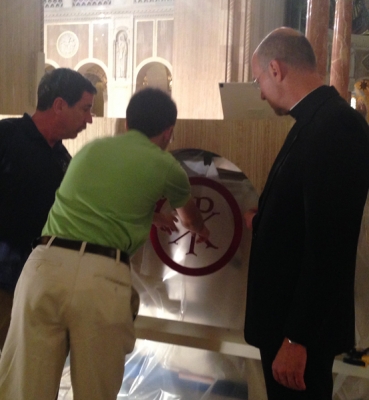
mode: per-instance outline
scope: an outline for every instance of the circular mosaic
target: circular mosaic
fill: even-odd
[[[70,58],[74,56],[77,52],[79,47],[79,41],[77,35],[73,32],[69,31],[66,31],[61,34],[60,35],[57,40],[57,48],[58,52],[62,57],[66,58]]]

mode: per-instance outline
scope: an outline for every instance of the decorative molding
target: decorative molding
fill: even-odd
[[[138,3],[136,4],[143,3],[166,3],[170,2],[173,3],[173,0],[133,0],[133,3]]]
[[[44,8],[62,8],[63,6],[63,0],[44,0]]]
[[[111,0],[73,0],[73,7],[81,7],[100,6],[107,6],[111,5]]]
[[[83,7],[77,9],[69,8],[50,9],[50,8],[45,9],[44,17],[45,23],[56,22],[70,22],[86,20],[91,21],[92,19],[107,20],[121,16],[159,17],[173,17],[174,11],[174,6],[168,6],[163,7],[161,6],[153,8],[136,8],[132,7],[121,9],[106,9],[102,10],[97,8]]]

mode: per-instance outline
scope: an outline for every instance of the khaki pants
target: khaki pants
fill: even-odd
[[[122,381],[124,370],[125,356],[133,350],[135,339],[131,308],[131,280],[129,267],[121,262],[105,257],[52,246],[48,248],[42,245],[34,250],[25,265],[15,291],[11,323],[7,339],[0,362],[0,399],[33,400],[54,400],[59,387],[61,375],[68,351],[70,351],[71,378],[74,396],[74,400],[116,400]]]

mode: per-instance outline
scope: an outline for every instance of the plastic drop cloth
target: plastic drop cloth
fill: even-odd
[[[125,375],[120,396],[144,400],[159,399],[167,400],[182,399],[251,399],[265,400],[265,394],[262,384],[262,374],[260,362],[203,350],[139,340],[133,353],[127,358]],[[139,314],[147,316],[242,330],[244,322],[247,264],[250,242],[250,233],[244,229],[241,244],[232,259],[224,267],[213,273],[202,276],[190,276],[181,274],[165,265],[157,255],[152,243],[148,240],[145,246],[132,258],[132,271],[133,283],[140,294],[141,302]],[[198,150],[187,149],[175,152],[174,156],[181,162],[189,177],[206,177],[221,183],[231,192],[239,207],[241,215],[249,208],[257,205],[258,197],[250,182],[239,169],[226,160],[216,155]],[[182,244],[178,244],[179,251],[186,255],[186,248],[181,248]],[[213,241],[217,243],[216,233],[212,231]],[[224,219],[220,231],[226,229]]]
[[[137,340],[134,351],[126,357],[125,373],[118,399],[153,400],[232,400],[240,399],[267,400],[262,370],[260,361],[238,357],[202,350],[154,342],[147,340]],[[251,240],[250,233],[244,228],[240,248],[227,265],[214,273],[198,277],[183,275],[164,265],[156,253],[150,240],[132,257],[132,277],[134,285],[140,294],[140,315],[242,330],[244,319],[249,248]],[[222,183],[231,192],[238,204],[242,215],[248,209],[257,205],[258,197],[251,183],[238,168],[223,158],[213,154],[199,150],[188,149],[173,153],[190,176],[208,177]],[[356,282],[356,330],[357,346],[362,348],[369,347],[369,200],[367,200],[358,247]],[[333,400],[369,400],[369,380],[341,375],[334,376],[334,393]],[[59,394],[59,400],[73,400],[73,395],[70,383],[69,367],[67,362],[64,371]]]
[[[245,399],[262,400],[266,398],[260,361],[238,357],[187,347],[177,346],[144,340],[137,340],[134,351],[126,357],[125,373],[119,398],[143,400],[198,400],[202,399],[227,400]],[[131,258],[132,282],[140,295],[140,315],[235,329],[243,330],[245,307],[245,295],[249,251],[251,240],[250,232],[243,228],[240,244],[234,255],[226,265],[213,273],[202,276],[190,276],[181,274],[165,265],[158,256],[150,240]],[[227,160],[214,154],[194,149],[175,151],[174,156],[178,159],[190,177],[206,177],[222,184],[232,194],[238,205],[241,218],[246,210],[257,205],[258,197],[251,183],[239,169]],[[59,400],[73,399],[67,362],[60,387]],[[219,219],[219,234],[212,232],[213,242],[227,237],[227,221]],[[179,244],[180,251],[186,252]]]

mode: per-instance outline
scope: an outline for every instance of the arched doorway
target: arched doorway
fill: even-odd
[[[95,95],[94,104],[91,112],[97,116],[102,117],[106,115],[105,108],[106,110],[107,94],[107,81],[106,74],[100,66],[90,63],[91,64],[86,64],[80,68],[78,72],[79,72],[93,83],[97,90],[97,94]],[[49,64],[45,64],[45,73],[50,72],[56,68]]]
[[[79,68],[79,72],[93,83],[97,90],[97,94],[95,95],[94,104],[91,112],[97,116],[102,117],[107,114],[105,110],[106,110],[107,100],[107,78],[105,73],[103,69],[99,66],[95,64],[89,63]]]
[[[47,73],[52,71],[56,68],[55,67],[49,64],[45,64],[45,73]]]
[[[172,81],[172,76],[170,71],[166,66],[159,62],[150,62],[142,67],[137,75],[136,84],[136,91],[137,91],[145,87],[155,87],[161,89],[171,95]]]

